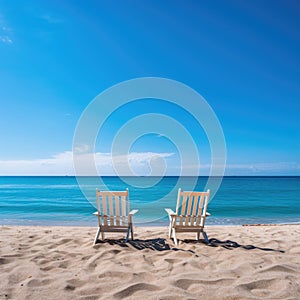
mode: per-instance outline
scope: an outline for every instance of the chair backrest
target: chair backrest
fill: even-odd
[[[97,207],[99,215],[99,222],[101,221],[102,225],[107,226],[126,226],[128,223],[128,217],[130,209],[129,196],[128,188],[126,191],[100,191],[96,188],[96,197]]]
[[[179,188],[178,194],[176,210],[177,220],[180,225],[185,226],[204,226],[207,208],[210,194],[210,189],[205,192],[183,191]]]

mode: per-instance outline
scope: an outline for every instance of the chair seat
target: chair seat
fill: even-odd
[[[128,228],[128,226],[101,226],[102,231],[105,232],[127,232]]]
[[[201,232],[203,230],[203,226],[199,226],[195,227],[197,226],[192,227],[182,226],[174,226],[174,227],[176,230],[176,232],[199,232],[197,231]]]

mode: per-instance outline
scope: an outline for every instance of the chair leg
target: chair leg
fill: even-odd
[[[134,240],[133,227],[131,224],[131,240]]]
[[[128,242],[129,238],[130,230],[130,225],[128,228],[126,237],[125,242]]]
[[[205,231],[202,231],[204,238],[206,244],[209,244],[209,240],[207,235]]]
[[[173,235],[172,233],[175,245],[178,245],[178,241],[177,240],[175,228],[172,228],[172,231]]]
[[[101,228],[99,227],[96,234],[94,241],[94,245],[95,245],[98,239],[100,232]]]
[[[196,240],[199,241],[200,236],[200,232],[198,231],[196,234]]]
[[[105,237],[104,238],[104,233],[105,232],[101,231],[101,237],[103,241]]]
[[[171,220],[169,226],[169,230],[168,235],[170,239],[172,235],[172,222]]]

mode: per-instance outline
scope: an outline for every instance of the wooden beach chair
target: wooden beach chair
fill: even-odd
[[[129,194],[128,189],[125,191],[100,191],[96,189],[97,212],[93,213],[98,217],[98,229],[94,241],[95,245],[101,232],[102,241],[104,238],[104,232],[126,232],[126,243],[128,240],[130,234],[133,241],[133,226],[132,221],[133,215],[139,210],[134,210],[130,211]]]
[[[196,232],[196,239],[199,240],[200,232],[202,232],[206,243],[209,243],[208,237],[204,229],[206,217],[210,215],[207,211],[207,208],[210,194],[210,190],[207,190],[207,192],[185,192],[179,189],[177,199],[176,212],[168,208],[165,209],[168,214],[170,222],[169,229],[169,238],[173,237],[176,245],[178,244],[176,233],[179,232]]]

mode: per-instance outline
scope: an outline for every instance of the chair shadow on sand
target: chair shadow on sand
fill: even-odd
[[[156,251],[181,251],[195,253],[193,250],[189,250],[181,249],[176,247],[172,247],[168,244],[164,238],[157,238],[153,239],[142,240],[140,239],[130,240],[126,243],[126,239],[112,239],[98,240],[96,244],[103,244],[107,243],[111,245],[117,245],[121,247],[129,247],[129,245],[138,250],[149,249]],[[228,250],[232,250],[236,248],[242,248],[246,250],[252,250],[256,249],[264,251],[271,251],[283,253],[286,252],[282,250],[278,250],[270,248],[265,248],[252,245],[240,245],[239,243],[230,240],[222,241],[215,238],[209,238],[209,244],[206,244],[204,240],[199,240],[183,239],[182,242],[190,244],[203,244],[209,247],[220,247],[224,248]]]
[[[210,238],[208,244],[206,244],[204,240],[199,241],[201,242],[208,246],[213,247],[222,247],[228,250],[232,250],[236,248],[242,248],[246,250],[252,250],[256,249],[264,251],[271,251],[283,253],[286,251],[269,248],[265,248],[252,245],[241,245],[238,243],[234,241],[229,240],[223,241],[219,240],[215,238]],[[183,242],[187,243],[191,243],[195,244],[200,242],[198,241],[188,239],[184,239]]]
[[[172,250],[169,244],[167,242],[166,244],[166,239],[158,238],[153,239],[142,240],[138,239],[130,240],[127,243],[125,239],[111,239],[99,240],[98,239],[97,244],[103,244],[107,243],[111,245],[117,245],[121,247],[129,247],[129,245],[138,250],[149,249],[157,251],[161,251]]]

